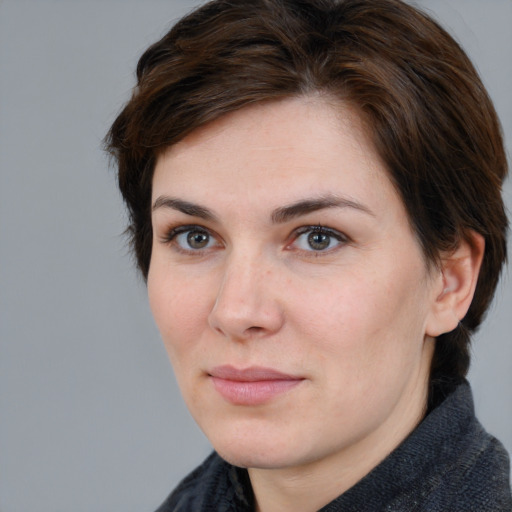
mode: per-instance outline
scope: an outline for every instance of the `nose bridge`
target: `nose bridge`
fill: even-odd
[[[257,334],[270,333],[278,330],[282,323],[283,315],[275,294],[276,287],[273,281],[277,277],[273,263],[255,248],[247,247],[235,250],[226,258],[214,305],[210,314],[209,322],[212,328],[226,336],[233,338],[243,338]]]

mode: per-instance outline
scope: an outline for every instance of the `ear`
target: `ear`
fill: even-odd
[[[435,278],[432,307],[427,318],[426,334],[432,337],[436,337],[442,334],[454,330],[467,313],[473,298],[485,249],[485,240],[480,234],[471,231],[469,241],[462,240],[456,250],[442,257],[442,267]]]

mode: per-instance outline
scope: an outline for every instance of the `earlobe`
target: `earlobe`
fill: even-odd
[[[467,313],[473,298],[485,249],[485,240],[481,235],[471,231],[469,240],[462,240],[456,250],[442,257],[442,267],[439,272],[437,285],[433,291],[433,301],[431,310],[427,320],[426,332],[428,336],[435,337],[454,330]]]

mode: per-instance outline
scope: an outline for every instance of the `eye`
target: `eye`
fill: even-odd
[[[218,247],[221,245],[215,237],[207,230],[199,226],[181,226],[171,229],[163,241],[165,243],[171,244],[181,251],[188,252],[197,252],[212,248]]]
[[[180,246],[184,248],[197,249],[202,249],[207,247],[210,242],[210,238],[209,234],[201,231],[192,231],[192,230],[180,234],[176,236],[176,241]]]
[[[309,227],[304,227],[295,232],[296,237],[290,245],[292,247],[303,251],[316,252],[327,252],[347,242],[348,238],[338,231],[320,226],[307,226]]]

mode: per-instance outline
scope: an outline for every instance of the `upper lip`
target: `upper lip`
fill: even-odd
[[[275,380],[302,380],[302,377],[295,376],[284,373],[271,368],[257,366],[253,366],[241,369],[238,369],[230,365],[216,366],[207,373],[211,376],[217,378],[228,380],[244,382],[251,382]]]

